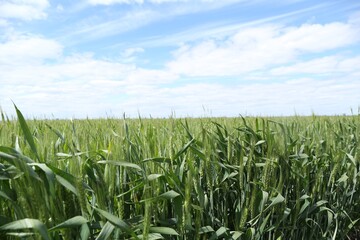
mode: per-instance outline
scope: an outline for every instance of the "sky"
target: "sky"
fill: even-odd
[[[329,1],[299,0],[129,0],[0,0],[0,108],[8,115],[14,115],[14,102],[27,118],[96,118],[128,116],[133,117],[211,117],[312,115],[337,115],[358,113],[360,104],[360,2],[356,0]]]

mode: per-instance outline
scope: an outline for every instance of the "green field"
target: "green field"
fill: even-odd
[[[17,109],[17,119],[8,119],[3,112],[0,124],[0,239],[238,239],[305,239],[354,239],[359,230],[360,208],[360,145],[360,116],[327,116],[264,118],[139,119],[56,120],[25,120]]]

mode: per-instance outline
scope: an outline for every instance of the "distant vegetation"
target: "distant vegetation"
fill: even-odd
[[[359,229],[360,207],[360,150],[359,146],[360,116],[264,118],[143,119],[53,120],[25,120],[17,108],[17,121],[8,120],[3,112],[0,124],[0,239],[216,239],[348,239]]]

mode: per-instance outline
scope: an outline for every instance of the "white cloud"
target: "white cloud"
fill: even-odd
[[[167,64],[169,69],[178,74],[183,74],[189,76],[226,76],[239,75],[257,70],[264,70],[270,67],[287,63],[296,59],[306,53],[317,53],[344,47],[360,42],[360,33],[357,26],[347,23],[341,23],[335,22],[323,25],[317,24],[306,24],[299,27],[295,27],[289,28],[277,26],[265,26],[245,29],[225,39],[217,40],[207,40],[192,46],[188,45],[184,45],[174,53],[175,59]]]
[[[62,51],[62,46],[58,43],[56,41],[37,36],[19,35],[13,35],[5,42],[0,43],[0,63],[5,64],[16,65],[41,62],[48,59],[55,59],[61,55]]]
[[[213,116],[226,116],[251,115],[274,116],[300,114],[311,115],[313,110],[316,114],[335,114],[350,113],[350,108],[356,109],[360,95],[358,90],[360,87],[360,82],[355,79],[351,80],[347,79],[333,79],[324,81],[320,81],[312,79],[296,79],[291,81],[275,83],[267,83],[228,85],[205,83],[191,83],[175,87],[159,88],[154,86],[150,86],[139,88],[130,94],[129,99],[120,105],[135,118],[137,110],[145,116],[166,117],[174,110],[177,116],[201,116],[204,112],[203,108],[211,110]]]
[[[8,26],[8,22],[4,19],[1,19],[0,17],[0,27],[4,27]]]
[[[46,18],[47,15],[45,11],[49,6],[50,5],[48,1],[46,0],[6,0],[0,2],[0,18],[13,18],[17,19],[26,20],[41,19]]]
[[[7,111],[12,110],[10,98],[29,115],[41,116],[53,114],[58,117],[84,116],[88,114],[92,116],[99,116],[111,109],[115,99],[124,97],[139,88],[149,87],[173,81],[178,77],[173,74],[160,70],[155,70],[138,68],[132,64],[125,64],[112,60],[97,59],[91,54],[84,54],[68,56],[63,55],[61,45],[55,41],[37,36],[25,36],[19,35],[9,39],[0,45],[0,84],[1,88],[0,97],[0,105]],[[141,51],[137,49],[132,52]]]
[[[335,73],[350,73],[355,71],[359,71],[358,66],[360,66],[360,56],[352,57],[347,57],[341,56],[335,55],[337,56],[328,56],[314,59],[307,61],[300,62],[289,66],[284,66],[276,68],[271,70],[270,73],[276,75],[282,75],[286,76],[292,74],[314,74],[331,75]]]
[[[360,33],[357,28],[360,26],[352,25],[347,23],[333,22],[335,23],[323,24],[325,25],[317,24],[305,24],[298,28],[293,28],[288,30],[280,37],[274,40],[280,43],[284,49],[289,50],[295,50],[307,52],[320,52],[341,47],[360,41]]]
[[[144,52],[144,49],[142,48],[136,47],[138,48],[128,48],[123,51],[120,55],[121,55],[121,61],[124,62],[131,63],[129,62],[134,62],[137,58],[137,54]]]
[[[268,17],[242,23],[216,22],[205,24],[201,26],[196,26],[192,28],[189,28],[184,31],[169,35],[158,35],[147,38],[142,40],[139,44],[145,47],[152,47],[175,46],[187,42],[191,42],[210,38],[217,39],[223,39],[245,29],[252,27],[261,26],[279,20],[310,12],[325,7],[321,4],[310,7],[302,9]]]
[[[125,97],[131,86],[137,85],[142,86],[155,84],[161,77],[161,73],[143,70],[136,68],[132,65],[96,59],[91,56],[74,56],[65,58],[53,64],[33,64],[13,66],[0,65],[0,83],[1,87],[0,102],[4,109],[11,109],[11,99],[28,114],[32,114],[40,116],[53,114],[58,117],[70,117],[72,116],[83,117],[87,115],[94,117],[104,115],[106,111],[110,110],[116,99]]]
[[[41,61],[34,62],[30,61],[17,65],[0,65],[0,82],[1,86],[0,103],[7,113],[13,113],[10,98],[17,104],[26,116],[48,117],[52,114],[56,117],[96,117],[103,116],[107,113],[119,117],[124,112],[135,118],[139,111],[142,116],[166,117],[174,111],[177,116],[197,116],[205,114],[204,107],[212,112],[212,116],[262,115],[305,114],[311,114],[312,109],[317,114],[331,114],[350,113],[350,107],[356,108],[360,97],[358,76],[347,75],[342,77],[319,81],[312,78],[296,79],[284,82],[266,82],[245,84],[235,83],[227,85],[220,83],[199,83],[190,81],[191,79],[180,79],[179,76],[169,71],[139,68],[131,64],[125,64],[113,61],[97,59],[91,54],[69,56],[62,56],[53,64],[45,64]],[[356,64],[357,58],[352,58],[339,63],[341,69],[345,71],[347,67]],[[331,58],[322,61],[333,62]],[[187,84],[180,81],[186,80]],[[176,81],[177,85],[171,85]]]
[[[119,117],[124,112],[135,118],[139,111],[142,116],[167,117],[173,111],[179,116],[200,116],[205,114],[203,108],[211,110],[213,116],[261,115],[265,116],[301,114],[310,115],[313,111],[317,114],[335,114],[350,113],[350,108],[356,109],[358,104],[360,84],[358,80],[352,80],[338,79],[323,81],[319,81],[311,79],[301,79],[280,83],[267,83],[243,85],[234,85],[228,86],[220,84],[201,83],[191,83],[174,87],[160,87],[156,85],[134,84],[123,85],[114,81],[96,81],[86,82],[73,80],[41,85],[15,85],[2,87],[1,104],[8,103],[6,106],[2,105],[6,112],[12,109],[10,100],[2,96],[13,96],[13,100],[27,116],[45,116],[50,117],[52,113],[56,117],[98,117],[110,112]]]
[[[125,80],[127,85],[127,89],[132,89],[136,91],[137,86],[147,86],[171,83],[178,79],[177,75],[167,71],[162,70],[148,69],[137,68],[136,70],[132,72],[127,76]]]
[[[143,116],[168,116],[173,110],[179,116],[199,116],[204,112],[203,107],[211,110],[214,116],[235,116],[239,114],[262,115],[300,114],[311,114],[312,109],[319,114],[349,113],[350,107],[356,108],[360,98],[359,70],[360,58],[353,53],[333,53],[342,48],[359,43],[359,34],[355,22],[348,23],[310,24],[290,28],[274,25],[248,27],[227,36],[213,38],[194,44],[185,44],[174,52],[174,59],[163,69],[146,69],[118,60],[101,59],[92,54],[64,55],[63,46],[56,41],[39,36],[13,34],[0,41],[0,104],[8,113],[12,108],[10,98],[14,101],[27,116],[51,116],[51,112],[57,117],[99,117],[110,111],[118,117],[124,112],[136,117],[138,109]],[[126,49],[121,56],[130,58],[143,51],[142,47]],[[217,83],[204,83],[199,77],[209,77]],[[327,74],[325,80],[319,80],[315,74]],[[307,78],[298,79],[298,73],[308,73]],[[250,82],[255,79],[265,79],[269,81]],[[295,80],[282,82],[283,78]],[[301,56],[306,56],[308,60],[304,61]],[[332,55],[327,54],[328,49],[332,51]],[[226,80],[221,76],[227,76]]]

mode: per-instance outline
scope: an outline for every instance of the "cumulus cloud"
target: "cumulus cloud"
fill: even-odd
[[[44,38],[39,36],[23,35],[18,35],[16,34],[9,36],[9,38],[2,42],[0,42],[0,63],[4,64],[13,65],[17,65],[25,63],[34,63],[41,62],[48,59],[55,59],[61,55],[63,47],[57,42],[53,40]]]
[[[36,35],[13,34],[0,38],[0,105],[7,111],[12,108],[10,98],[14,101],[27,116],[48,116],[52,113],[57,117],[99,117],[110,111],[118,117],[124,112],[136,118],[138,111],[145,116],[167,116],[173,111],[179,116],[200,116],[204,107],[211,110],[214,116],[235,116],[239,114],[257,115],[310,114],[312,110],[318,114],[348,113],[351,107],[356,108],[360,98],[359,92],[360,86],[359,75],[360,55],[346,51],[346,47],[359,43],[360,38],[356,19],[354,16],[351,21],[343,23],[337,22],[325,24],[305,24],[300,26],[288,27],[276,25],[248,26],[240,31],[219,37],[182,44],[173,54],[173,59],[161,69],[148,69],[139,67],[133,62],[124,63],[120,57],[131,58],[145,50],[141,48],[129,48],[112,59],[102,59],[90,53],[66,54],[58,41]]]
[[[15,19],[26,20],[41,19],[46,18],[47,15],[45,11],[49,6],[50,5],[48,1],[49,0],[5,0],[0,2],[0,18],[11,18]]]
[[[123,98],[140,88],[149,87],[173,81],[178,77],[174,74],[161,70],[137,68],[134,64],[126,64],[114,60],[98,59],[90,53],[82,54],[64,55],[61,44],[53,40],[38,36],[14,35],[0,44],[0,82],[1,86],[0,103],[4,110],[12,109],[10,99],[23,108],[25,113],[40,117],[45,113],[60,117],[79,116],[83,117],[89,114],[96,116],[104,115],[106,111],[111,109],[116,98]],[[135,49],[133,53],[139,51]]]
[[[360,33],[357,25],[346,23],[335,22],[327,24],[305,24],[298,27],[264,26],[244,29],[224,39],[216,40],[212,39],[204,41],[194,45],[184,45],[174,52],[175,59],[167,64],[173,72],[189,76],[230,76],[242,74],[257,70],[262,70],[282,64],[287,64],[289,61],[293,61],[304,54],[318,53],[330,50],[337,49],[351,45],[360,41]]]
[[[85,56],[75,56],[65,57],[54,64],[42,64],[10,66],[0,65],[0,80],[1,84],[0,103],[3,109],[7,110],[11,109],[11,99],[29,115],[40,116],[53,114],[57,117],[84,117],[88,115],[93,117],[102,116],[107,112],[111,110],[117,110],[120,116],[124,110],[125,112],[134,110],[127,108],[122,109],[122,105],[129,95],[135,94],[139,93],[139,89],[148,88],[152,88],[161,84],[168,83],[176,79],[175,75],[159,70],[154,70],[138,68],[130,64],[123,64],[118,62],[96,59],[90,55]],[[138,99],[144,96],[137,95]]]

